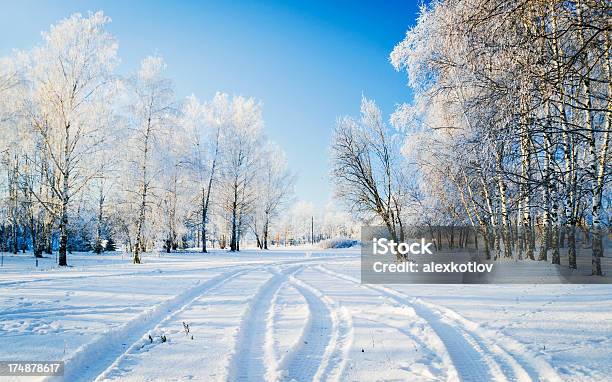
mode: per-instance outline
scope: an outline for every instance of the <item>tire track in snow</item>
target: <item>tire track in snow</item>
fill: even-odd
[[[246,268],[235,265],[230,265],[226,267],[220,267],[214,269],[225,269],[230,270],[240,267],[239,271],[232,271],[230,277],[224,279],[219,282],[212,285],[204,291],[193,298],[188,302],[177,308],[171,312],[165,317],[159,321],[155,327],[146,332],[158,332],[159,328],[163,326],[173,319],[179,314],[187,309],[196,301],[200,299],[203,295],[221,287],[230,281],[238,277],[251,272],[265,270],[270,270],[270,268],[280,265],[285,265],[289,264],[302,263],[302,261],[291,260],[289,261],[281,261],[272,263],[268,265],[264,265]],[[141,349],[143,345],[148,344],[148,340],[144,338],[145,334],[141,340],[135,342],[96,378],[96,382],[103,380],[112,374],[112,372],[118,368],[125,357]],[[299,267],[295,267],[296,271]]]
[[[65,374],[62,380],[71,381],[88,381],[101,379],[119,363],[124,356],[140,346],[150,331],[170,318],[207,292],[222,285],[236,277],[251,270],[240,269],[227,271],[205,282],[201,282],[179,294],[160,303],[146,310],[124,324],[99,335],[96,339],[80,347],[65,360]],[[56,380],[57,378],[50,377],[45,380]]]
[[[510,380],[517,381],[543,381],[554,382],[561,381],[561,379],[552,366],[543,359],[531,353],[521,344],[516,340],[507,336],[482,327],[466,318],[449,308],[423,301],[418,298],[414,300],[416,304],[423,306],[439,318],[461,328],[465,332],[469,334],[472,338],[480,347],[488,349],[494,353],[499,361],[504,365],[504,372],[510,368],[518,372]]]
[[[481,347],[470,337],[463,333],[454,326],[446,322],[432,312],[414,304],[411,304],[417,315],[426,320],[444,344],[459,376],[462,381],[477,382],[491,380],[502,381],[506,379],[501,377],[510,373],[514,374],[512,370],[504,370],[503,365],[499,365],[491,357],[486,354],[486,350]],[[405,299],[392,294],[387,296],[400,303],[409,304],[409,302]],[[507,380],[516,380],[514,377]]]
[[[480,335],[478,325],[447,309],[438,305],[424,302],[387,287],[361,284],[358,279],[330,270],[323,266],[317,266],[321,271],[331,276],[353,282],[375,291],[401,304],[411,306],[420,317],[426,320],[444,344],[454,365],[459,377],[463,381],[505,380],[514,381],[561,381],[552,367],[542,359],[525,359],[525,350],[518,342],[510,338],[497,336],[497,342],[494,337],[485,338]],[[499,342],[505,342],[516,350],[511,353]]]
[[[497,380],[495,377],[495,371],[490,370],[490,362],[488,362],[480,355],[479,351],[466,341],[464,337],[454,331],[452,327],[437,320],[432,320],[429,316],[423,317],[421,312],[416,308],[412,302],[401,298],[397,295],[386,290],[381,287],[362,284],[358,280],[346,275],[332,271],[322,266],[317,268],[324,273],[336,278],[358,284],[365,288],[372,290],[401,304],[409,306],[413,308],[416,315],[422,318],[433,330],[445,347],[452,364],[452,368],[456,371],[459,380],[467,382],[476,382]]]
[[[285,371],[282,376],[281,380],[312,381],[317,373],[320,365],[323,365],[325,351],[331,339],[332,335],[333,325],[330,312],[326,305],[312,292],[306,288],[300,285],[294,284],[294,288],[303,296],[308,306],[309,315],[301,337],[296,345],[283,359],[279,368]]]
[[[221,274],[202,283],[198,281],[196,285],[160,303],[145,310],[124,324],[100,334],[91,341],[81,346],[65,358],[65,378],[49,377],[42,379],[46,381],[66,380],[73,381],[89,381],[99,379],[111,372],[123,358],[149,340],[144,338],[156,327],[198,299],[205,293],[224,284],[233,278],[245,273],[269,268],[274,266],[306,264],[323,260],[318,258],[302,260],[283,260],[264,264],[230,265],[218,267],[202,268],[202,270],[210,270],[221,271]],[[172,271],[176,273],[191,273],[194,269]],[[139,275],[160,272],[156,271],[132,272]],[[116,275],[102,275],[108,277]]]
[[[353,327],[351,318],[346,309],[340,307],[320,291],[309,284],[290,275],[290,281],[293,287],[304,297],[309,309],[309,317],[299,341],[293,349],[282,360],[279,368],[284,370],[281,380],[294,381],[302,381],[339,380],[347,360],[348,351],[352,342]]]
[[[234,349],[234,353],[228,367],[227,381],[259,381],[271,378],[273,371],[274,365],[269,365],[270,360],[268,348],[274,346],[270,343],[268,334],[270,329],[266,317],[270,317],[269,313],[273,306],[276,294],[287,280],[288,275],[296,273],[301,266],[296,266],[278,273],[273,272],[273,276],[261,286],[252,298],[242,318]]]

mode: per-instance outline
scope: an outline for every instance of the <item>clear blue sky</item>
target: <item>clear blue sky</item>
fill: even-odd
[[[419,3],[411,1],[268,1],[264,2],[246,1],[19,1],[5,2],[0,13],[0,56],[10,54],[11,49],[28,49],[40,41],[40,32],[72,13],[102,10],[113,19],[110,29],[119,40],[119,54],[122,60],[119,71],[124,74],[133,71],[144,56],[155,53],[161,54],[168,64],[167,75],[175,81],[177,96],[181,98],[193,93],[201,99],[208,99],[217,91],[256,97],[263,102],[267,136],[284,148],[291,168],[300,175],[295,190],[299,199],[313,202],[321,207],[330,199],[328,146],[335,121],[338,116],[358,113],[361,95],[375,99],[387,116],[396,104],[408,100],[410,96],[405,74],[395,72],[388,60],[389,53],[415,19]]]

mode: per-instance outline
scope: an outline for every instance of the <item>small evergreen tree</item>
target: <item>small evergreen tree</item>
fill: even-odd
[[[116,251],[116,244],[112,238],[113,237],[109,237],[106,243],[105,251]]]
[[[103,247],[101,239],[98,238],[94,244],[94,248],[93,249],[96,254],[99,254],[105,250],[104,245]]]

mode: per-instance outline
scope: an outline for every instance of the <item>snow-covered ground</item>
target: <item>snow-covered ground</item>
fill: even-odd
[[[359,252],[354,249],[337,250],[247,251],[235,255],[226,252],[147,255],[142,265],[132,265],[129,258],[120,254],[96,256],[88,254],[69,256],[70,268],[57,269],[52,258],[42,260],[36,269],[32,257],[6,255],[0,273],[0,360],[66,360],[66,381],[112,380],[117,381],[169,380],[234,381],[284,380],[399,381],[606,381],[612,373],[612,285],[361,285],[359,281]]]

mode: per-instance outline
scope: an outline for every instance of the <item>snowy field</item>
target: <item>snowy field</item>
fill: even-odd
[[[66,360],[66,381],[110,380],[115,381],[186,381],[332,380],[351,381],[606,381],[612,373],[612,285],[361,285],[359,281],[359,253],[356,249],[324,251],[245,251],[237,255],[220,252],[204,255],[198,253],[147,255],[142,265],[132,265],[127,255],[71,255],[68,269],[58,269],[51,258],[42,260],[36,269],[32,257],[6,255],[0,273],[0,360]]]

